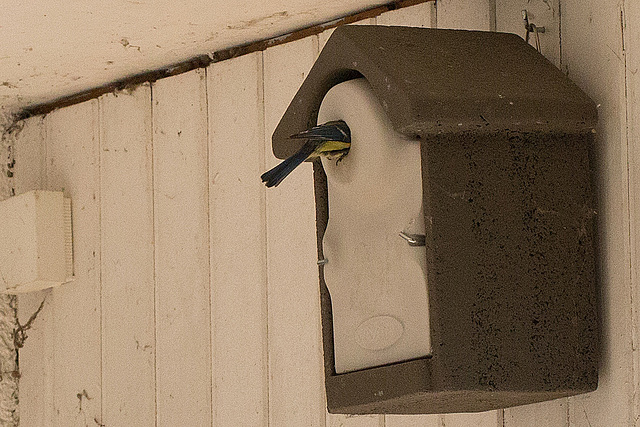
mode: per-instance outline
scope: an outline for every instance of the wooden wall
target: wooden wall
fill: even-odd
[[[597,178],[600,198],[599,217],[601,248],[603,354],[599,390],[583,396],[486,413],[415,416],[345,416],[325,413],[316,257],[315,220],[311,166],[305,163],[280,187],[266,191],[258,176],[277,162],[270,151],[270,135],[327,38],[327,32],[93,100],[28,119],[16,143],[14,176],[17,194],[36,188],[62,190],[73,198],[75,282],[19,298],[19,316],[23,324],[45,297],[45,304],[20,354],[20,409],[23,426],[282,426],[409,427],[632,426],[640,416],[638,329],[640,218],[640,79],[640,3],[627,0],[444,0],[389,12],[363,23],[523,32],[520,10],[529,9],[534,23],[547,27],[541,39],[543,53],[592,97],[599,107]]]

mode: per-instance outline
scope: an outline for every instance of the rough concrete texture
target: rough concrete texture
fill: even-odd
[[[597,329],[595,252],[595,210],[590,173],[590,154],[594,134],[563,134],[504,131],[490,134],[461,133],[427,137],[422,145],[423,168],[427,175],[424,201],[427,233],[434,356],[435,364],[440,357],[447,362],[438,366],[448,377],[448,383],[462,389],[565,391],[589,391],[597,387]]]
[[[19,372],[17,362],[17,353],[14,343],[14,333],[17,323],[16,300],[15,296],[0,294],[0,425],[10,427],[19,425],[18,399],[18,390]],[[0,108],[0,201],[13,195],[13,149],[16,135],[20,130],[20,126],[15,124],[11,113]]]

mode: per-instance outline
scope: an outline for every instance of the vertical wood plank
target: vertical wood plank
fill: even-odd
[[[383,415],[354,415],[334,414],[330,414],[327,418],[327,427],[381,427],[385,426]]]
[[[504,427],[526,427],[534,425],[538,427],[568,427],[568,400],[564,398],[546,402],[505,409],[504,418]]]
[[[387,12],[377,17],[375,22],[379,25],[406,26],[429,28],[435,23],[435,2],[428,2],[409,7]],[[444,421],[444,417],[440,415],[385,415],[385,427],[441,427]]]
[[[38,309],[42,301],[46,301],[29,331],[23,348],[18,351],[19,368],[21,376],[19,382],[20,422],[26,426],[42,427],[54,425],[53,404],[53,373],[52,369],[53,353],[53,326],[50,290],[19,294],[17,305],[18,318],[21,324],[25,325],[29,319]],[[45,129],[43,116],[36,116],[25,120],[23,129],[17,136],[14,154],[15,161],[14,172],[14,182],[16,194],[43,188],[44,182]]]
[[[491,29],[491,22],[495,19],[492,14],[491,0],[436,0],[437,28],[475,30],[487,31]]]
[[[430,1],[412,6],[394,10],[382,14],[376,18],[376,25],[402,26],[407,26],[427,28],[435,26],[435,2]]]
[[[385,415],[385,427],[444,427],[444,416],[434,414],[432,415]]]
[[[96,99],[54,111],[46,117],[46,189],[64,192],[72,201],[74,264],[75,280],[52,290],[51,296],[53,329],[54,413],[56,426],[73,426],[101,422],[101,348],[100,259],[99,152],[98,103]]]
[[[526,33],[522,17],[522,11],[527,10],[529,18],[529,22],[539,27],[544,27],[545,32],[539,34],[541,49],[542,54],[560,69],[560,0],[496,0],[496,30],[502,32],[508,32],[516,34],[524,38]],[[530,34],[530,44],[535,47],[535,34]]]
[[[602,328],[598,391],[569,399],[571,426],[629,425],[633,423],[632,416],[633,386],[631,321],[632,317],[630,267],[629,226],[628,143],[626,133],[625,69],[623,39],[623,10],[618,2],[562,0],[562,61],[568,75],[579,86],[599,105],[599,118],[595,157],[596,185],[599,196],[598,221],[599,232],[600,308]]]
[[[153,215],[151,108],[150,84],[145,84],[130,92],[105,95],[99,98],[101,118],[100,159],[101,185],[100,194],[101,216],[102,321],[103,425],[118,425],[155,426],[155,371]]]
[[[156,301],[156,384],[157,424],[163,426],[183,425],[206,426],[212,423],[211,392],[211,377],[209,257],[207,119],[205,70],[201,69],[155,82],[152,87],[153,137],[154,210]]]
[[[214,426],[268,426],[268,379],[266,281],[266,233],[264,219],[265,190],[259,179],[264,167],[264,118],[262,86],[262,53],[258,52],[215,64],[208,68],[209,143],[211,251],[212,335]]]
[[[526,427],[534,424],[541,427],[568,427],[568,402],[567,397],[555,400],[522,406],[504,409],[504,427]]]
[[[13,169],[14,173],[14,182],[16,195],[29,191],[43,188],[44,182],[44,167],[45,141],[44,116],[34,116],[23,121],[23,128],[18,134],[16,138],[14,150],[14,157],[16,162]]]
[[[297,168],[280,186],[268,190],[266,196],[267,232],[268,317],[270,426],[290,425],[324,426],[325,402],[321,340],[320,312],[315,225],[315,216],[312,168],[309,162]],[[317,54],[317,38],[309,37],[301,40],[267,49],[264,53],[264,74],[266,170],[280,162],[271,153],[271,135],[286,108],[311,67]]]
[[[18,319],[23,326],[38,309],[40,305],[44,300],[43,307],[27,333],[28,337],[23,348],[19,350],[19,401],[20,425],[39,427],[53,426],[55,421],[53,406],[54,393],[53,388],[54,373],[53,368],[53,310],[51,300],[51,289],[20,295],[18,299]]]
[[[640,350],[638,344],[640,337],[640,231],[639,223],[640,215],[640,75],[638,71],[640,67],[640,3],[636,1],[629,1],[625,3],[623,27],[626,59],[627,109],[627,130],[628,146],[630,150],[629,158],[630,204],[631,242],[633,318],[633,368],[634,373],[633,384],[634,407],[633,418],[635,427],[640,425]]]
[[[470,426],[479,427],[497,427],[495,426],[503,427],[502,418],[502,410],[494,411],[490,411],[478,413],[469,413],[447,414],[444,417],[443,424],[447,427],[466,427]]]

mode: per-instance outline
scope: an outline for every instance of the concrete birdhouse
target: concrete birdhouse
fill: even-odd
[[[327,402],[330,413],[438,413],[483,411],[562,397],[595,390],[598,379],[598,342],[596,292],[595,200],[592,183],[593,145],[597,114],[593,102],[547,60],[515,34],[377,26],[343,26],[334,32],[273,133],[273,152],[282,159],[296,152],[305,141],[288,139],[290,135],[331,120],[345,120],[351,131],[351,148],[344,160],[316,162],[315,175],[318,243],[321,256],[320,280]]]

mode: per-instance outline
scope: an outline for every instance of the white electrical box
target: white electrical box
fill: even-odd
[[[3,221],[0,225],[0,290],[6,293],[14,294],[40,290],[60,285],[73,279],[73,255],[72,244],[71,199],[64,197],[62,192],[34,190],[0,202],[0,217]]]

